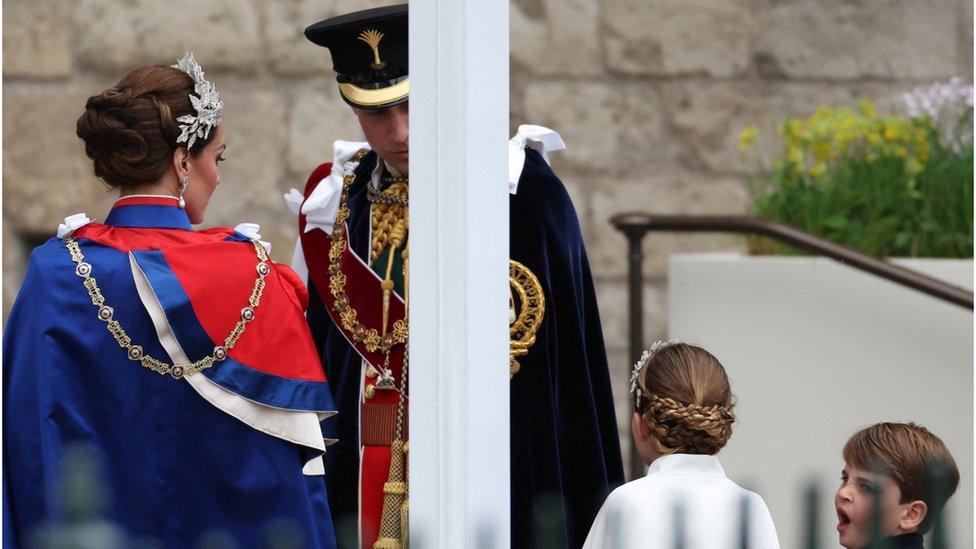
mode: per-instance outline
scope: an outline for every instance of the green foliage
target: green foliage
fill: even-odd
[[[971,139],[941,137],[936,125],[929,117],[878,116],[871,102],[862,101],[858,109],[823,107],[807,119],[787,119],[781,126],[784,150],[768,167],[757,161],[749,179],[756,216],[781,222],[874,256],[973,258],[973,148]],[[749,241],[752,253],[796,254],[800,252],[760,237]],[[752,152],[758,131],[750,127],[743,130],[739,146],[745,155]],[[957,126],[971,132],[972,110],[970,106]]]

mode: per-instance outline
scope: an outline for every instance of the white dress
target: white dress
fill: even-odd
[[[742,546],[742,509],[746,508],[748,545],[752,549],[780,548],[770,513],[760,496],[742,488],[727,478],[717,456],[674,454],[656,459],[651,465],[646,476],[620,486],[610,494],[596,517],[584,545],[584,549],[610,548],[615,549],[658,548],[670,549],[678,546],[676,534],[683,531],[684,549],[736,549]]]

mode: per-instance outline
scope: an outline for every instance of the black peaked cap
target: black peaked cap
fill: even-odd
[[[304,34],[311,42],[329,49],[343,98],[354,106],[370,109],[383,108],[406,101],[408,97],[408,4],[401,4],[359,11],[323,20],[306,28]]]

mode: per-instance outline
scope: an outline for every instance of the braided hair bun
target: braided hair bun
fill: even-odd
[[[727,375],[721,363],[710,353],[699,347],[683,343],[669,344],[652,354],[641,370],[639,380],[649,403],[640,414],[653,435],[659,451],[663,455],[678,453],[713,455],[723,448],[731,436],[735,416],[733,412],[734,403]]]
[[[76,126],[76,133],[84,142],[86,155],[92,160],[95,174],[113,188],[136,187],[155,183],[160,180],[169,168],[178,145],[176,140],[180,133],[176,119],[183,115],[196,114],[188,96],[194,92],[194,83],[191,77],[179,69],[158,65],[137,68],[121,80],[117,85],[89,98]],[[197,139],[189,153],[198,154],[216,134],[212,131],[207,139]]]

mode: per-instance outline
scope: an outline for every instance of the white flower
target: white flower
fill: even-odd
[[[972,145],[972,124],[973,86],[965,83],[957,76],[944,83],[936,82],[926,87],[918,87],[902,96],[906,108],[906,112],[911,118],[928,117],[938,132],[941,142],[957,153],[964,148]]]

